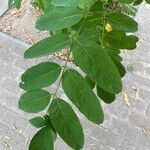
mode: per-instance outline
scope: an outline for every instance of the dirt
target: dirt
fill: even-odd
[[[33,44],[39,41],[44,38],[49,36],[49,33],[47,32],[40,31],[35,28],[35,23],[38,18],[42,13],[40,10],[32,5],[29,0],[24,0],[20,9],[18,11],[17,9],[13,7],[8,10],[0,19],[0,31],[15,37],[27,43],[32,44]],[[66,59],[66,55],[67,51],[68,50],[64,49],[63,50],[56,54],[54,54],[62,59]]]
[[[39,30],[35,29],[35,23],[37,19],[41,14],[41,13],[39,10],[32,6],[31,2],[26,0],[24,1],[23,1],[21,9],[17,10],[17,9],[13,7],[6,12],[0,19],[0,31],[6,33],[24,41],[30,44],[32,44],[49,35],[48,32],[40,32]]]

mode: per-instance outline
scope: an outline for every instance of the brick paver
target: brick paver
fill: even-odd
[[[103,104],[104,109],[105,113],[105,121],[101,126],[94,125],[86,120],[80,113],[79,115],[86,135],[85,139],[85,143],[84,150],[150,150],[150,100],[149,102],[150,94],[150,35],[150,6],[144,4],[137,15],[137,19],[139,23],[139,30],[137,34],[140,38],[140,41],[136,50],[128,53],[124,52],[123,54],[124,60],[127,70],[127,75],[123,80],[124,84],[124,88],[123,92],[119,95],[117,99],[113,104],[109,105]],[[30,66],[38,63],[48,59],[47,57],[41,58],[37,60],[36,59],[30,60],[23,60],[23,54],[25,50],[29,45],[7,35],[0,33],[0,101],[0,150],[27,150],[29,140],[36,131],[37,130],[28,123],[28,119],[34,116],[30,114],[25,113],[18,109],[17,104],[18,99],[23,90],[19,90],[18,84],[22,72]],[[56,150],[69,150],[70,148],[61,141],[61,139],[58,139],[55,144]],[[63,61],[53,56],[52,55],[51,60],[61,63],[63,63]],[[127,104],[124,99],[124,95],[128,95],[129,99],[129,103]],[[58,91],[61,97],[66,99],[66,97],[62,91]],[[49,89],[52,91],[57,87],[55,85]]]
[[[8,1],[6,0],[0,0],[0,16],[4,14],[8,8]]]

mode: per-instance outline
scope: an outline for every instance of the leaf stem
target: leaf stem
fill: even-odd
[[[73,47],[73,46],[76,41],[74,41],[74,38],[70,47],[70,51],[68,49],[67,52],[67,58],[65,63],[63,67],[61,68],[63,68],[60,79],[59,80],[58,84],[55,91],[53,95],[54,95],[52,98],[52,100],[56,98],[57,97],[57,93],[59,89],[62,79],[63,73],[65,72],[67,65],[67,64],[69,60],[70,53],[72,51]],[[88,14],[86,14],[84,19],[78,31],[77,32],[77,40],[78,38],[79,34],[85,22],[87,15]],[[48,114],[48,109],[47,112],[46,114]]]
[[[68,50],[67,51],[67,58],[65,63],[63,67],[62,73],[59,81],[55,92],[54,94],[57,98],[57,93],[59,89],[62,79],[62,76],[66,69],[68,61],[69,61],[69,56],[70,54]]]

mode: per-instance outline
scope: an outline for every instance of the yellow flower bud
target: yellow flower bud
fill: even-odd
[[[108,22],[105,26],[105,28],[107,32],[110,32],[114,29],[112,27]]]

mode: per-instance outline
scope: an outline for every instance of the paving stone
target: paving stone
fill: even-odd
[[[136,127],[140,128],[145,131],[148,132],[150,131],[150,118],[147,117],[139,114],[136,112],[131,112],[130,116],[129,117],[129,121]]]
[[[18,104],[19,98],[16,98],[13,106],[9,107],[9,110],[15,112],[13,113],[19,114],[22,118],[27,119],[29,118],[31,114],[25,112],[20,110],[18,106]]]
[[[30,45],[19,40],[15,38],[13,38],[8,35],[4,34],[0,32],[0,38],[1,36],[0,44],[0,48],[5,49],[3,50],[7,50],[7,52],[13,52],[15,56],[16,55],[22,57],[23,57],[23,55],[25,51]],[[3,44],[6,43],[8,44]]]
[[[139,62],[137,62],[138,60],[135,61],[134,59],[133,62],[130,62],[128,63],[126,69],[128,73],[128,69],[132,69],[130,71],[135,73],[142,74],[143,73],[145,69],[145,65],[143,63]]]
[[[128,76],[128,79],[127,84],[128,82],[131,86],[131,84],[134,85],[135,85],[135,84],[139,86],[139,84],[140,86],[142,81],[143,81],[144,76],[139,74],[131,73],[126,75]],[[127,86],[129,85],[124,85]],[[127,78],[127,77],[126,76],[126,78]]]
[[[144,63],[145,62],[150,63],[150,58],[149,60],[150,56],[150,51],[149,50],[150,44],[145,41],[142,41],[140,44],[140,45],[137,49],[136,53],[134,57],[134,60],[140,61]]]
[[[0,3],[0,16],[2,16],[8,8],[8,1],[4,0],[1,0]]]
[[[150,148],[150,134],[143,134],[140,140],[140,143],[136,144],[139,145],[140,148],[140,145],[144,145],[145,146],[144,149],[146,149]],[[138,149],[138,146],[137,147]]]
[[[141,34],[148,35],[150,34],[150,28],[149,24],[150,20],[150,12],[149,14],[150,9],[148,5],[147,4],[144,8],[144,10],[143,8],[140,12],[141,16],[140,14],[138,21],[139,21],[139,31]]]
[[[135,150],[135,147],[133,147],[126,145],[128,146],[121,145],[120,147],[115,150]]]
[[[150,104],[147,108],[146,112],[146,116],[150,118]]]
[[[3,64],[12,66],[12,65],[16,60],[18,57],[16,55],[15,56],[13,52],[9,52],[5,49],[0,49],[0,63],[4,63]]]
[[[67,144],[66,144],[58,137],[54,145],[55,149],[58,150],[71,150],[71,148],[69,148]]]
[[[1,62],[0,68],[1,74],[2,72],[5,76],[6,77],[10,78],[14,80],[18,79],[18,78],[20,75],[21,70],[18,70],[20,69],[13,67],[15,66],[11,66],[11,67],[2,63]]]
[[[26,60],[20,57],[19,57],[15,60],[14,65],[14,66],[21,69],[26,70],[32,66],[35,65],[35,60],[34,59],[32,60]]]
[[[25,129],[22,133],[22,135],[28,139],[32,139],[32,138],[34,135],[38,130],[38,129],[34,127],[29,123],[28,123]]]
[[[0,147],[1,150],[27,150],[26,138],[25,138],[11,129],[0,123]]]
[[[147,101],[136,99],[134,99],[130,108],[131,109],[134,111],[138,112],[140,114],[145,115],[145,113],[147,109],[149,103],[145,102]]]
[[[144,101],[146,102],[144,103],[150,103],[149,99],[150,97],[150,91],[144,88],[140,88],[138,93],[138,97],[142,99]]]
[[[85,138],[86,141],[83,149],[86,150],[99,150],[100,148],[100,142],[96,139],[92,137],[88,136],[89,137]]]
[[[147,76],[150,76],[150,67],[147,67],[145,73]]]
[[[116,148],[118,146],[119,142],[119,136],[115,133],[110,130],[105,129],[100,127],[95,127],[92,131],[91,133],[92,137],[99,141],[98,143],[112,147]]]
[[[1,104],[0,105],[0,119],[6,114],[7,110],[7,108]]]
[[[7,112],[3,118],[1,120],[2,124],[3,123],[10,128],[14,130],[16,131],[14,132],[22,133],[25,129],[28,123],[28,121],[23,118],[17,114],[16,114],[11,111],[7,111]]]
[[[101,125],[102,127],[107,129],[111,129],[112,119],[112,117],[113,119],[112,114],[106,113],[104,109],[104,116],[105,118],[103,124]]]
[[[107,105],[107,103],[104,107],[104,111],[107,111],[107,109],[111,117],[111,115],[113,115],[121,119],[126,120],[124,119],[128,118],[129,112],[122,96],[120,94],[120,97],[114,101],[111,105]]]
[[[142,150],[143,148],[143,146],[139,145],[141,146],[139,146],[136,148],[134,149],[137,150]],[[145,147],[144,145],[144,150],[149,150],[149,147]]]
[[[6,106],[8,107],[6,108],[11,108],[12,106],[16,106],[17,104],[18,98],[15,96],[11,94],[7,91],[1,88],[0,89],[0,104],[2,104]]]
[[[144,85],[145,87],[145,88],[149,89],[150,85],[150,78],[145,77],[144,79],[144,76],[141,83],[143,87]]]
[[[1,73],[0,74],[0,84],[5,78],[5,74]]]
[[[80,120],[83,127],[84,133],[84,134],[88,134],[91,133],[92,130],[94,126],[92,122],[88,121],[85,117],[83,119],[83,116]],[[96,125],[95,124],[95,126],[96,126]]]
[[[101,145],[99,150],[116,150],[116,149],[106,146]]]
[[[18,96],[22,93],[21,92],[20,90],[17,82],[13,80],[7,78],[5,79],[1,82],[1,87],[5,90],[13,95]]]
[[[13,140],[12,139],[11,146],[12,150],[27,150],[28,148],[28,140],[24,137],[19,134],[17,134]]]
[[[1,123],[0,124],[0,149],[3,150],[4,148],[4,150],[9,148],[10,145],[6,142],[9,141],[7,139],[9,139],[9,140],[13,139],[16,133],[9,128],[4,125]],[[9,138],[6,139],[6,138],[7,136]]]
[[[141,139],[142,134],[143,134],[141,130],[142,129],[135,128],[135,126],[125,121],[120,121],[117,119],[113,119],[112,121],[113,127],[113,131],[118,134],[119,138],[119,149],[125,148],[124,149],[124,150],[127,149],[134,149],[137,145]]]

